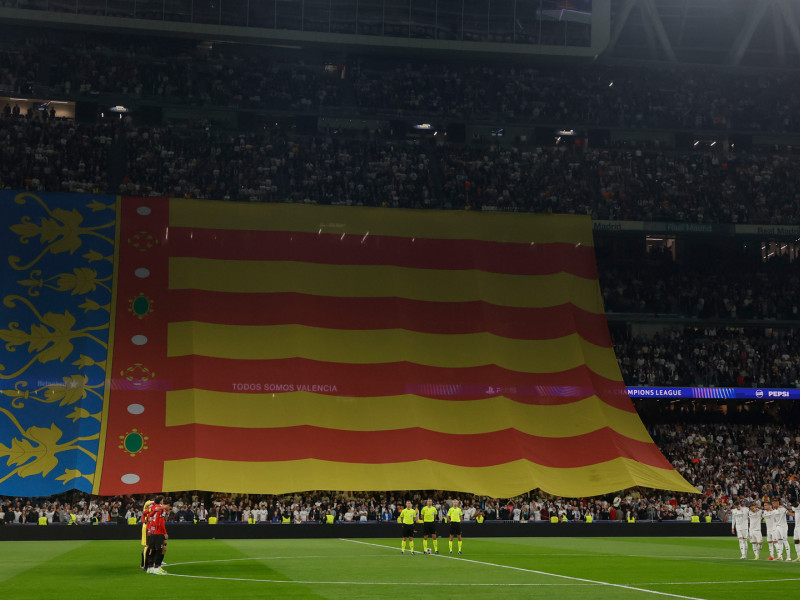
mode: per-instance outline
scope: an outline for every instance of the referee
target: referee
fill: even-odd
[[[449,554],[453,555],[453,540],[454,536],[457,536],[458,544],[458,555],[462,554],[462,522],[463,513],[460,507],[460,500],[453,500],[453,506],[448,511],[446,520],[450,525],[449,548]]]
[[[406,542],[408,539],[411,555],[415,555],[413,538],[414,532],[414,524],[417,519],[417,511],[412,508],[412,503],[409,499],[406,503],[406,507],[401,512],[398,518],[398,522],[401,523],[403,530],[402,535],[401,554],[405,554]]]
[[[423,531],[424,535],[423,540],[423,550],[427,555],[428,547],[428,537],[432,536],[434,550],[436,554],[439,554],[438,547],[438,543],[436,531],[436,521],[437,510],[433,505],[433,500],[428,498],[426,505],[421,508],[421,516],[423,523]]]

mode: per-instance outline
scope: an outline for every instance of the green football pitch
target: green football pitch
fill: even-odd
[[[138,600],[167,598],[179,600],[274,598],[364,599],[417,597],[475,599],[490,598],[616,599],[639,598],[685,598],[710,600],[754,597],[795,598],[800,594],[800,563],[766,561],[766,550],[760,560],[740,561],[737,539],[728,538],[466,538],[462,556],[449,557],[447,539],[439,540],[440,556],[400,554],[399,539],[256,540],[171,540],[165,561],[168,576],[147,575],[138,568],[139,549],[136,542],[106,541],[0,542],[0,587],[4,598]],[[421,550],[421,540],[415,541],[415,550]]]

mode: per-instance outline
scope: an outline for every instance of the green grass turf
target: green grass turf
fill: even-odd
[[[559,599],[697,598],[707,600],[754,597],[795,598],[800,594],[800,563],[766,562],[766,550],[759,561],[740,561],[737,539],[728,538],[466,538],[463,557],[449,558],[446,538],[438,543],[442,556],[399,555],[399,539],[331,540],[171,540],[166,560],[169,576],[146,575],[138,567],[140,546],[135,542],[106,541],[44,542],[0,542],[0,589],[4,598],[47,600],[186,599],[314,598],[336,600],[424,597],[471,599],[555,598]],[[415,550],[421,550],[421,540],[415,540]]]

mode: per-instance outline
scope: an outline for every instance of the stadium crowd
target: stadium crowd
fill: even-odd
[[[0,188],[85,193],[101,193],[107,190],[108,148],[114,141],[113,127],[109,125],[97,125],[87,128],[62,120],[35,120],[31,117],[7,117],[0,120]]]
[[[794,131],[798,125],[796,98],[790,98],[798,83],[790,76],[765,77],[762,73],[740,76],[705,69],[675,70],[599,67],[570,70],[552,70],[506,65],[401,64],[387,70],[386,64],[364,62],[354,85],[361,108],[377,108],[426,113],[470,119],[489,117],[528,122],[577,124],[599,126],[642,127],[682,129],[728,129]],[[754,106],[774,107],[775,112],[753,110]]]
[[[496,139],[457,144],[432,137],[398,141],[385,136],[299,135],[275,126],[234,133],[207,122],[146,127],[129,118],[89,125],[57,118],[49,111],[22,111],[10,102],[0,112],[0,187],[38,191],[184,196],[225,200],[591,214],[595,219],[780,224],[800,222],[800,155],[774,152],[674,152],[666,150],[512,144]],[[265,59],[258,49],[176,40],[164,44],[120,38],[10,38],[0,42],[0,90],[31,95],[38,91],[66,100],[100,96],[170,105],[357,115],[427,116],[451,119],[615,127],[800,132],[800,78],[775,73],[735,74],[697,68],[674,70],[601,67],[557,70],[506,65],[414,63],[376,58],[302,63]],[[797,462],[800,438],[791,426],[759,423],[744,405],[724,423],[713,410],[700,415],[695,406],[671,403],[657,408],[639,406],[643,415],[652,414],[651,435],[678,470],[702,492],[697,498],[636,489],[600,498],[559,499],[535,492],[510,500],[462,495],[466,520],[549,521],[554,515],[560,520],[687,520],[696,515],[727,521],[730,500],[779,495],[796,504],[800,493]],[[800,278],[796,265],[781,259],[746,263],[740,255],[676,262],[668,255],[599,262],[606,310],[705,319],[797,319]],[[613,328],[615,350],[627,385],[800,387],[800,345],[792,329],[737,329],[721,327],[668,329],[642,336]],[[408,496],[417,503],[428,496],[418,492],[333,493],[317,492],[286,496],[261,496],[184,492],[169,497],[172,522],[324,522],[329,514],[338,522],[394,521]],[[0,523],[124,523],[140,518],[144,497],[103,498],[72,492],[48,499],[0,498]],[[441,518],[456,495],[430,491]]]
[[[432,157],[427,154],[425,144],[410,142],[347,141],[336,138],[313,138],[290,140],[281,130],[273,129],[253,134],[226,134],[210,133],[204,129],[184,130],[159,128],[151,130],[131,130],[127,136],[129,168],[121,189],[125,193],[139,195],[170,195],[257,201],[283,201],[325,204],[380,205],[403,207],[421,207],[431,200]]]
[[[645,127],[679,129],[782,131],[800,131],[800,83],[790,74],[756,72],[734,73],[703,68],[661,69],[593,65],[566,69],[495,63],[415,61],[411,59],[352,57],[290,54],[279,58],[255,46],[163,39],[156,44],[148,38],[118,36],[28,35],[22,32],[0,44],[0,85],[17,92],[33,88],[45,89],[66,100],[84,95],[113,94],[123,99],[157,101],[161,103],[265,109],[318,110],[323,107],[356,108],[363,114],[384,113],[439,116],[451,119],[491,119],[576,126]]]
[[[793,329],[773,329],[744,333],[739,329],[686,327],[665,330],[651,335],[629,335],[614,328],[613,343],[624,380],[628,386],[727,387],[759,387],[792,388],[800,387],[800,340]]]
[[[703,260],[693,260],[688,256],[678,261],[673,260],[671,254],[655,251],[648,253],[630,253],[622,259],[605,256],[602,250],[598,251],[598,265],[606,311],[618,313],[645,313],[664,316],[676,316],[690,318],[739,320],[748,319],[793,320],[798,319],[800,284],[800,274],[797,261],[789,261],[787,256],[774,256],[765,261],[761,259],[759,249],[741,247],[737,249],[725,248],[724,252],[713,252],[703,256]]]
[[[425,208],[523,211],[590,214],[596,219],[778,224],[800,221],[800,156],[781,154],[737,155],[722,163],[716,155],[621,149],[570,149],[555,147],[507,148],[484,144],[436,144],[430,139],[393,140],[374,136],[364,139],[329,135],[293,136],[276,126],[243,133],[221,131],[202,123],[194,126],[137,126],[124,121],[89,125],[49,118],[44,112],[29,118],[13,115],[13,107],[7,106],[0,124],[0,186],[17,189],[185,196],[230,200],[293,202]],[[109,185],[110,172],[116,169],[125,174]],[[112,151],[118,163],[109,164]]]

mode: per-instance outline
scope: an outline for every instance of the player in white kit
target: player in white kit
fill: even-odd
[[[767,527],[767,539],[770,549],[770,556],[768,560],[774,560],[783,561],[784,540],[785,536],[784,529],[784,523],[788,532],[788,524],[786,524],[786,508],[780,505],[780,501],[777,498],[772,501],[772,508],[764,511],[764,516]]]
[[[741,555],[742,560],[747,559],[747,545],[749,537],[749,512],[746,507],[744,509],[737,500],[731,512],[731,516],[732,534],[736,534],[738,538]]]
[[[791,513],[789,513],[793,515],[795,523],[794,532],[794,543],[797,557],[797,561],[800,562],[800,524],[798,521],[798,516],[800,516],[800,502],[797,507],[795,507]]]
[[[786,553],[786,560],[791,562],[791,547],[788,541],[788,526],[787,515],[791,512],[777,499],[773,499],[773,512],[775,513],[776,525],[776,543],[778,547],[778,557],[782,555],[784,549]]]
[[[761,524],[763,517],[763,513],[758,502],[755,501],[750,504],[748,518],[749,516],[749,535],[752,548],[755,556],[754,560],[758,560],[763,543]]]
[[[764,507],[763,514],[766,527],[766,531],[767,543],[770,555],[767,560],[777,560],[776,555],[775,532],[775,528],[777,517],[773,512],[771,505],[767,503]]]

